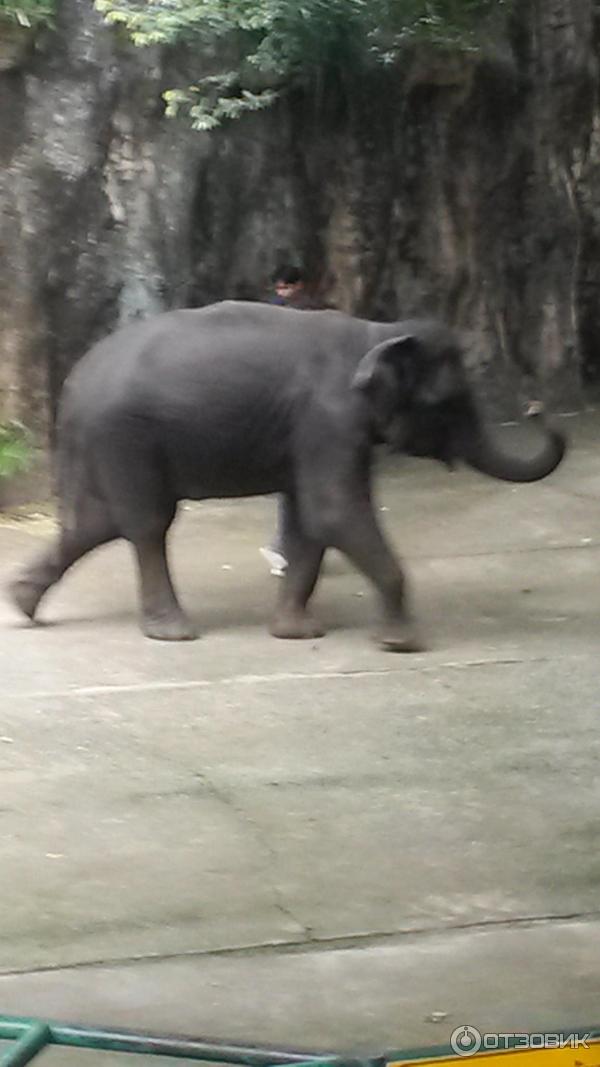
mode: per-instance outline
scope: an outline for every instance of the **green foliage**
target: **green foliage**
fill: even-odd
[[[50,25],[53,20],[55,4],[53,0],[0,0],[0,19],[15,23],[25,28],[33,28],[43,25]]]
[[[168,113],[173,116],[183,109],[187,110],[195,127],[207,129],[247,111],[269,106],[282,88],[324,81],[324,77],[356,77],[365,71],[394,63],[408,42],[425,41],[440,47],[469,50],[477,47],[482,24],[514,0],[95,0],[96,6],[108,21],[123,26],[138,46],[187,44],[205,57],[222,39],[234,60],[234,69],[213,72],[186,89],[169,90],[165,95]]]
[[[236,118],[246,112],[260,110],[270,106],[278,95],[274,90],[265,90],[256,94],[244,88],[229,96],[219,90],[228,89],[232,81],[229,74],[202,79],[195,85],[183,90],[166,90],[163,95],[167,105],[166,114],[171,117],[176,116],[182,108],[187,109],[193,128],[200,130],[216,129],[224,120]]]
[[[5,424],[0,424],[0,479],[9,478],[28,469],[32,461],[32,446],[30,436],[26,429],[19,423],[13,422]]]

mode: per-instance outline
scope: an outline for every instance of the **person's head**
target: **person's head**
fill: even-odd
[[[273,284],[275,292],[282,301],[294,301],[304,291],[305,285],[305,277],[303,272],[299,267],[291,265],[283,265],[276,270],[273,276]]]

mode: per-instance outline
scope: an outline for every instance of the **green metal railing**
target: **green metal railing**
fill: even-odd
[[[0,1055],[0,1067],[20,1067],[31,1062],[39,1053],[50,1046],[135,1054],[139,1055],[171,1057],[175,1059],[234,1065],[241,1067],[283,1067],[289,1065],[308,1067],[379,1067],[380,1060],[363,1061],[332,1055],[314,1054],[245,1047],[188,1038],[159,1036],[124,1030],[108,1030],[41,1021],[33,1019],[0,1015],[0,1039],[15,1042],[10,1048]]]
[[[190,1038],[161,1036],[125,1030],[109,1030],[0,1015],[0,1040],[14,1043],[0,1055],[0,1067],[22,1067],[30,1062],[41,1052],[53,1046],[74,1049],[136,1054],[142,1056],[155,1056],[238,1067],[362,1067],[398,1067],[422,1064],[450,1065],[456,1067],[461,1063],[480,1061],[480,1057],[492,1067],[522,1064],[525,1058],[528,1067],[600,1067],[600,1028],[578,1029],[569,1035],[585,1042],[573,1052],[553,1044],[520,1052],[522,1035],[491,1035],[509,1038],[507,1045],[499,1052],[480,1051],[472,1055],[445,1047],[413,1050],[363,1058],[353,1058],[348,1056],[247,1047]]]

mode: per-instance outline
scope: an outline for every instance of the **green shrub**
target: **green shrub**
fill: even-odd
[[[0,424],[0,479],[9,478],[30,468],[33,456],[32,444],[29,432],[20,423],[12,422],[5,424]]]
[[[0,0],[0,20],[13,22],[23,27],[30,28],[52,24],[55,5],[53,0]]]

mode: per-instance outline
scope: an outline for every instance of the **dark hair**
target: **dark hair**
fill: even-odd
[[[297,266],[287,264],[283,264],[275,271],[272,277],[273,284],[279,283],[283,283],[287,285],[293,285],[305,282],[305,275],[301,268]]]

